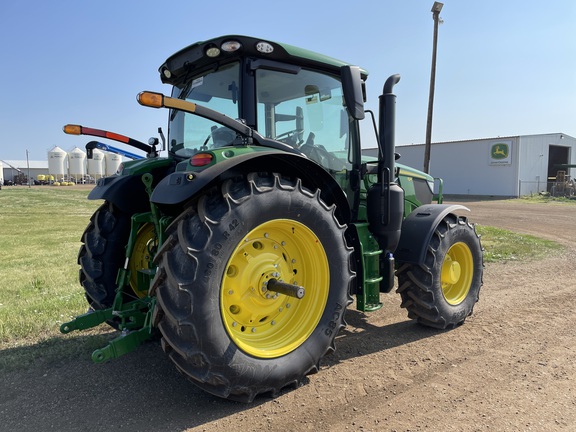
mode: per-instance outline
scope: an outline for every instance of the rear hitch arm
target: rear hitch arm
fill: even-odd
[[[130,331],[125,328],[120,336],[110,341],[107,346],[96,350],[93,352],[91,357],[94,363],[102,363],[108,360],[114,359],[131,352],[137,349],[142,343],[151,338],[153,334],[152,321],[152,315],[155,305],[155,299],[151,299],[149,308],[145,318],[143,327],[136,330]]]
[[[111,308],[101,310],[92,310],[84,314],[80,315],[76,317],[72,320],[61,325],[60,328],[61,333],[66,334],[71,332],[75,330],[83,330],[95,327],[102,323],[112,319],[113,315],[113,309]]]

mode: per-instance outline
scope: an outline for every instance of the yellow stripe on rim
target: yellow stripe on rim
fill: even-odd
[[[329,291],[330,281],[328,259],[323,246],[312,230],[297,221],[285,219],[277,219],[263,223],[248,233],[234,251],[228,261],[221,286],[220,301],[221,312],[227,333],[236,345],[246,353],[258,358],[276,358],[292,352],[308,339],[318,324],[323,314]],[[273,292],[267,289],[268,281],[273,278],[288,283],[300,285],[305,288],[305,296],[301,299]]]

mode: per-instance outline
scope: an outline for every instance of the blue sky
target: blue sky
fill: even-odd
[[[369,71],[367,108],[377,111],[377,101],[386,77],[399,72],[403,77],[396,88],[398,113],[397,144],[423,143],[425,138],[433,33],[432,0],[366,0],[361,2],[293,0],[284,3],[258,0],[239,2],[225,0],[209,2],[192,1],[104,0],[97,1],[3,1],[0,7],[0,126],[1,130],[0,159],[25,159],[27,149],[31,160],[45,160],[48,151],[56,145],[67,151],[77,146],[83,148],[90,138],[64,135],[61,127],[68,122],[109,130],[145,141],[161,126],[166,130],[167,111],[141,107],[136,101],[137,93],[144,90],[171,92],[159,79],[157,68],[172,53],[194,42],[225,34],[245,34],[303,47],[359,65]],[[445,22],[439,28],[436,85],[432,141],[446,141],[489,137],[561,132],[576,137],[576,2],[572,0],[544,2],[513,0],[445,0],[441,16]]]

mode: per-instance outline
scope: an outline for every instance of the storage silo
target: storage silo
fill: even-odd
[[[73,150],[68,153],[69,168],[69,172],[70,178],[74,178],[77,182],[82,181],[86,172],[85,165],[86,157],[86,153],[77,147],[76,146]]]
[[[3,170],[3,165],[1,161],[0,162],[0,185],[1,187],[4,183]]]
[[[48,152],[48,158],[49,174],[53,176],[55,180],[59,181],[64,178],[65,175],[67,175],[67,153],[56,145],[52,150]]]
[[[106,176],[110,176],[115,174],[119,167],[122,162],[122,158],[120,155],[112,153],[107,153],[105,156],[105,161],[106,165],[105,170]]]
[[[103,177],[104,171],[103,164],[104,166],[104,157],[105,157],[103,152],[97,149],[93,149],[92,153],[93,153],[92,159],[87,159],[87,166],[88,174],[95,179],[99,179],[99,178]]]

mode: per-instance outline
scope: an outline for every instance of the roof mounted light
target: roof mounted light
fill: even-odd
[[[256,45],[257,52],[258,51],[265,54],[269,54],[273,52],[274,48],[270,43],[262,41],[258,42]]]
[[[215,46],[212,46],[206,49],[206,55],[211,58],[214,58],[220,55],[221,52],[219,48]]]
[[[172,75],[172,74],[170,70],[166,68],[163,68],[162,71],[163,76],[168,79],[170,79]]]
[[[222,50],[228,52],[232,52],[236,51],[242,47],[241,43],[240,42],[231,40],[232,41],[227,41],[222,44],[221,47]]]

